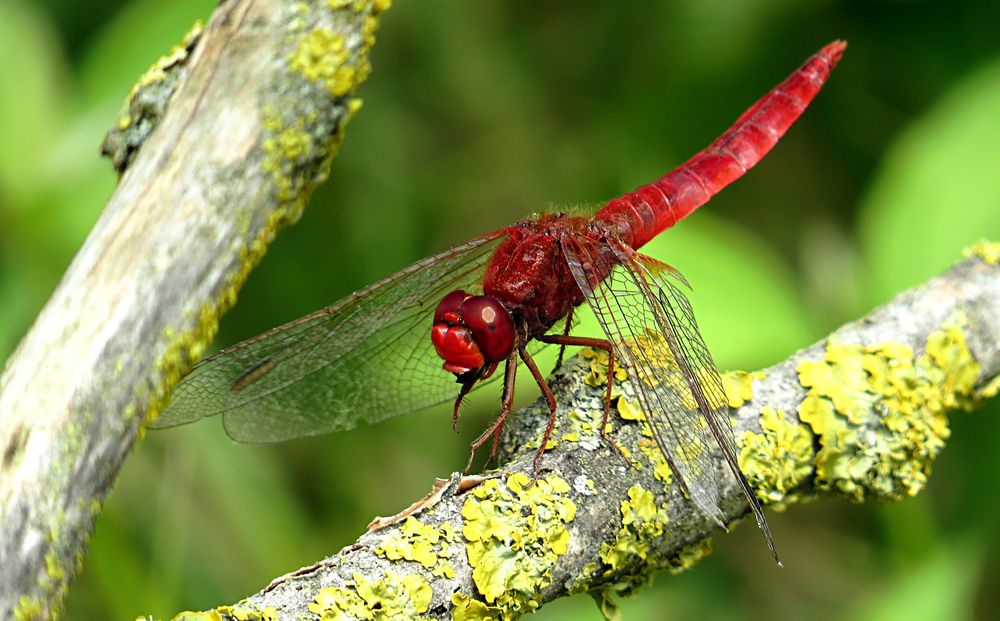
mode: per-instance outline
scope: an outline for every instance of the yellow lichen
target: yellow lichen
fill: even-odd
[[[653,493],[636,484],[627,491],[627,499],[621,502],[622,528],[617,532],[614,543],[603,543],[599,552],[600,562],[595,561],[587,564],[568,588],[571,593],[589,591],[594,597],[604,618],[612,618],[618,610],[611,594],[626,596],[635,594],[640,588],[651,581],[654,569],[665,567],[670,568],[678,566],[693,556],[684,549],[676,559],[667,560],[659,559],[652,549],[664,535],[669,520],[665,504],[657,506]],[[595,589],[594,584],[608,585]]]
[[[332,96],[341,97],[352,91],[367,78],[372,68],[366,52],[375,42],[375,34],[379,25],[378,15],[391,6],[390,0],[356,0],[352,2],[341,0],[327,0],[328,10],[335,11],[348,9],[357,14],[368,12],[363,18],[361,31],[363,44],[362,51],[352,64],[352,51],[342,36],[327,28],[317,27],[301,35],[289,60],[291,68],[310,82],[322,85]]]
[[[607,621],[622,621],[622,615],[619,604],[613,598],[614,589],[610,587],[594,591],[589,593],[594,600],[602,617]]]
[[[712,538],[706,538],[683,548],[675,555],[669,558],[667,562],[666,568],[670,573],[675,574],[681,573],[688,570],[701,560],[713,553]]]
[[[640,404],[636,401],[624,397],[620,397],[617,403],[617,410],[621,418],[628,421],[639,421],[646,424],[646,418]],[[651,432],[643,434],[651,436]],[[648,424],[645,429],[648,431]]]
[[[137,152],[161,119],[180,80],[185,66],[203,30],[202,23],[197,21],[181,42],[173,47],[169,53],[157,59],[151,67],[141,75],[132,87],[115,124],[107,134],[101,146],[101,152],[110,158],[116,171],[122,172],[128,167]]]
[[[740,407],[745,403],[752,400],[753,394],[752,386],[753,376],[745,371],[732,371],[721,374],[722,383],[724,387],[729,407],[734,409]]]
[[[249,604],[245,602],[242,602],[232,607],[230,615],[239,621],[275,621],[277,618],[277,612],[275,608],[270,606],[261,609]]]
[[[174,67],[186,61],[198,39],[204,31],[202,20],[196,20],[189,31],[185,34],[181,41],[172,47],[169,53],[157,59],[140,77],[133,86],[128,96],[126,107],[133,101],[138,93],[152,84],[163,81],[168,76],[168,72]],[[120,129],[125,129],[132,123],[132,119],[126,115],[118,119],[118,125]]]
[[[798,495],[789,493],[808,480],[812,473],[814,456],[812,431],[805,424],[789,422],[782,412],[769,408],[763,408],[759,420],[763,433],[748,432],[741,434],[742,447],[738,457],[740,468],[761,500],[779,510],[798,499]]]
[[[318,616],[324,621],[337,621],[351,619],[358,619],[369,620],[374,617],[365,602],[354,590],[340,587],[326,587],[319,592],[308,606],[309,611]]]
[[[986,399],[994,397],[1000,394],[1000,375],[998,375],[977,391],[975,395],[977,399]]]
[[[353,588],[329,587],[322,589],[308,606],[309,611],[318,616],[321,621],[345,621],[352,619],[371,621],[393,621],[416,620],[428,618],[425,614],[430,607],[432,592],[430,585],[419,574],[399,574],[388,572],[382,580],[370,581],[356,572],[353,576]]]
[[[55,552],[51,550],[45,554],[46,575],[46,579],[56,583],[63,581],[66,577],[66,572],[62,565],[58,556]]]
[[[638,444],[641,452],[645,456],[652,467],[655,478],[663,482],[665,487],[670,484],[672,477],[672,471],[657,443],[649,438],[640,438]],[[643,433],[645,434],[649,428],[648,424],[643,423]],[[641,462],[632,464],[637,468],[641,470],[643,466]]]
[[[620,593],[630,592],[645,583],[654,568],[662,564],[651,552],[652,548],[665,532],[669,520],[666,510],[666,505],[657,506],[654,494],[636,483],[627,492],[628,498],[620,503],[620,509],[622,516],[622,526],[617,534],[614,542],[602,544],[599,557],[603,564],[607,566],[604,577],[616,576],[620,578],[624,576],[624,582],[629,587],[616,589]]]
[[[312,136],[305,130],[306,124],[305,119],[298,119],[290,126],[283,126],[283,119],[272,111],[268,111],[264,123],[265,128],[269,133],[262,143],[264,154],[262,165],[263,170],[270,173],[275,184],[278,199],[283,202],[293,201],[302,194],[312,180],[301,169],[314,159],[314,148]],[[297,215],[290,218],[297,220]]]
[[[227,619],[235,619],[239,621],[274,621],[278,618],[276,608],[268,606],[262,609],[245,602],[241,602],[233,606],[221,606],[217,608],[205,611],[184,611],[174,616],[171,621],[223,621]],[[150,619],[150,617],[140,617],[140,619]]]
[[[184,611],[174,616],[171,621],[225,621],[223,615],[219,610],[213,609],[213,610],[197,612],[191,611]]]
[[[295,51],[290,59],[291,68],[312,83],[321,83],[331,95],[338,97],[350,92],[356,85],[356,68],[347,62],[351,57],[351,50],[347,47],[343,36],[325,28],[315,28],[301,37]]]
[[[970,258],[973,256],[977,256],[990,265],[995,265],[1000,263],[1000,242],[994,241],[981,240],[970,247],[963,249],[963,256]]]
[[[685,547],[667,560],[657,559],[650,549],[664,533],[668,519],[664,505],[658,508],[651,493],[636,485],[628,491],[629,499],[621,503],[622,525],[614,544],[603,544],[600,554],[602,563],[594,562],[588,563],[577,578],[568,586],[571,593],[588,591],[595,600],[602,615],[607,620],[620,619],[620,612],[613,596],[630,596],[635,594],[644,586],[651,583],[654,569],[665,568],[672,573],[679,573],[688,569],[712,552],[711,538],[707,538]],[[594,583],[603,585],[595,588]]]
[[[604,350],[589,348],[583,348],[580,353],[581,358],[589,361],[590,372],[584,377],[584,382],[591,387],[601,387],[606,386],[608,369],[609,357],[608,353]],[[615,383],[612,388],[612,398],[617,397],[621,393],[617,386],[627,379],[627,373],[623,365],[616,363],[615,370]]]
[[[603,413],[591,411],[584,413],[577,410],[571,410],[565,415],[560,415],[557,419],[551,436],[546,445],[546,452],[558,446],[560,441],[571,442],[586,442],[589,448],[597,447],[600,440],[597,436]],[[538,449],[543,433],[539,431],[538,435],[525,443],[524,447]]]
[[[394,561],[403,559],[417,562],[427,569],[433,569],[432,574],[448,578],[454,577],[454,570],[448,559],[452,556],[451,544],[456,541],[457,534],[449,523],[444,523],[440,529],[432,525],[424,524],[414,517],[409,515],[398,531],[387,537],[375,550],[377,554]]]
[[[15,621],[27,621],[42,618],[44,609],[41,601],[37,598],[32,598],[26,595],[22,595],[19,599],[17,604],[14,609],[14,617]]]
[[[940,393],[937,397],[944,408],[952,409],[969,405],[968,397],[972,394],[980,374],[980,368],[973,358],[966,343],[961,327],[953,323],[930,335],[925,347],[927,357],[922,358],[919,362],[920,371],[924,377],[938,385]]]
[[[812,394],[820,394],[832,404],[833,409],[844,415],[849,423],[857,424],[863,422],[877,398],[875,394],[866,392],[868,375],[865,369],[862,345],[841,345],[831,342],[822,361],[804,361],[799,364],[797,370],[801,384],[807,388],[813,388]]]
[[[535,481],[523,473],[512,473],[506,479],[506,487],[493,478],[474,489],[462,507],[464,521],[463,534],[467,541],[466,549],[475,585],[488,606],[497,609],[506,618],[519,616],[535,610],[540,604],[542,590],[551,583],[551,571],[559,557],[566,552],[570,536],[566,525],[575,518],[576,506],[569,497],[569,484],[554,474]],[[466,612],[474,606],[468,603]]]
[[[816,484],[819,489],[835,489],[858,501],[868,496],[893,499],[915,494],[923,488],[930,473],[932,460],[941,450],[949,434],[946,410],[969,405],[979,373],[979,367],[966,346],[962,329],[965,320],[959,316],[928,337],[923,356],[916,358],[910,348],[898,343],[868,345],[844,344],[831,339],[822,360],[801,362],[798,368],[800,382],[809,390],[798,411],[800,420],[808,424],[820,439],[821,448],[815,459]]]
[[[497,606],[492,606],[478,600],[472,598],[460,592],[455,592],[452,596],[451,601],[453,606],[452,615],[453,621],[497,621],[503,617],[503,611]]]

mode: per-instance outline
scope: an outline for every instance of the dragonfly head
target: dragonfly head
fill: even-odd
[[[487,375],[513,351],[515,339],[514,323],[508,311],[494,298],[482,295],[476,296],[457,289],[446,295],[439,304],[435,312],[431,338],[438,355],[444,360],[443,369],[460,376],[472,373],[478,376],[481,370],[487,370]]]

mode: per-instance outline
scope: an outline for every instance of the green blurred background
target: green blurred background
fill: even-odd
[[[328,184],[318,191],[300,223],[279,236],[222,324],[218,345],[235,342],[329,303],[421,257],[554,203],[597,202],[654,179],[708,143],[744,109],[824,44],[838,37],[850,41],[845,58],[816,102],[766,162],[690,219],[657,240],[650,252],[680,268],[695,285],[693,302],[720,367],[751,369],[771,364],[956,261],[963,246],[985,237],[1000,239],[1000,3],[681,0],[657,4],[590,2],[507,3],[399,2],[384,18],[361,113],[353,122]],[[374,514],[392,514],[464,462],[469,441],[497,407],[487,394],[467,410],[459,438],[450,432],[445,411],[430,411],[344,434],[263,447],[234,445],[215,421],[151,435],[131,454],[98,522],[86,564],[68,596],[68,619],[128,619],[232,602],[265,586],[269,579],[328,555],[354,540]],[[626,619],[967,619],[1000,617],[1000,450],[1000,407],[954,416],[953,437],[925,493],[904,503],[885,505],[825,501],[771,516],[787,569],[774,568],[754,528],[715,538],[717,553],[683,576],[658,576],[655,586],[622,604]],[[0,1],[0,314],[0,360],[12,350],[59,280],[116,183],[108,162],[98,159],[98,146],[135,78],[213,8],[211,0]],[[539,619],[599,619],[591,600],[577,596],[543,608]],[[520,399],[536,395],[525,382]]]

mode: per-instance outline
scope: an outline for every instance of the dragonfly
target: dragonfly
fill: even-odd
[[[521,361],[540,388],[551,413],[534,462],[536,474],[556,418],[557,401],[532,356],[543,345],[566,346],[584,346],[606,351],[609,362],[602,436],[609,416],[615,365],[623,365],[660,450],[690,502],[707,517],[724,528],[720,499],[722,477],[715,461],[719,453],[741,488],[776,561],[777,555],[762,507],[740,467],[723,384],[684,293],[687,283],[677,270],[637,250],[687,216],[762,160],[819,92],[847,46],[839,40],[825,46],[746,111],[714,142],[662,178],[610,201],[590,216],[555,212],[524,219],[421,260],[329,306],[223,350],[197,363],[174,391],[171,403],[151,427],[170,427],[221,414],[225,430],[232,439],[246,443],[272,442],[349,429],[362,422],[371,423],[454,399],[452,425],[457,423],[461,401],[472,390],[492,378],[503,363],[501,411],[495,422],[472,444],[472,453],[492,438],[492,459],[513,402],[516,372]],[[589,304],[604,334],[600,336],[571,335],[573,311]]]

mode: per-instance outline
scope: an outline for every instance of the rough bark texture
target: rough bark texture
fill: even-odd
[[[211,612],[242,618],[354,618],[513,619],[567,593],[590,591],[606,610],[614,605],[607,594],[635,591],[657,569],[683,570],[711,549],[709,537],[719,531],[684,498],[649,439],[626,382],[618,392],[612,438],[632,456],[629,466],[596,435],[602,404],[602,361],[590,354],[573,359],[551,379],[561,410],[555,445],[546,452],[538,482],[529,484],[535,450],[549,412],[542,401],[516,414],[504,438],[504,467],[481,477],[454,477],[394,519],[384,519],[337,554],[273,581],[266,589],[233,606],[224,606]],[[945,445],[948,412],[972,408],[1000,388],[1000,246],[993,243],[943,274],[763,372],[727,374],[726,381],[743,467],[760,497],[768,504],[787,506],[800,501],[841,494],[853,499],[900,499],[917,493],[929,477],[931,461]],[[749,509],[733,478],[717,458],[725,486],[722,505],[729,522],[739,521]],[[762,540],[761,558],[768,557]]]
[[[173,386],[211,340],[220,314],[233,303],[237,290],[279,228],[297,219],[313,187],[324,179],[346,124],[359,104],[351,95],[369,71],[367,55],[384,1],[286,3],[279,0],[230,0],[220,3],[203,33],[196,30],[172,53],[157,63],[138,85],[105,148],[124,173],[103,214],[30,331],[9,360],[0,379],[0,618],[48,618],[58,614],[69,582],[80,567],[95,518],[123,460],[148,419],[158,413]]]

